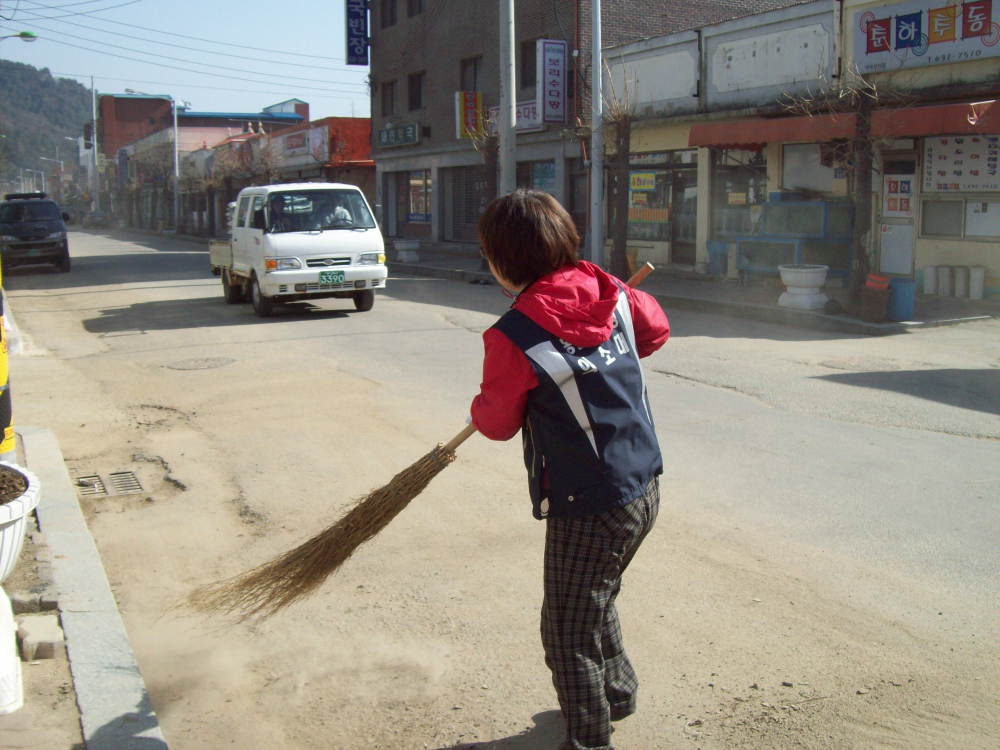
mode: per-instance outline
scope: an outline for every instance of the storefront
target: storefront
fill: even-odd
[[[924,266],[985,266],[987,293],[1000,293],[1000,178],[997,171],[1000,152],[1000,104],[990,101],[877,110],[873,115],[874,155],[873,268],[885,274],[920,278]],[[762,237],[779,244],[746,243],[746,248],[759,249],[764,255],[736,253],[739,267],[772,268],[780,259],[844,265],[851,232],[849,143],[854,134],[854,114],[832,115],[696,125],[691,129],[690,144],[710,147],[714,153],[712,223],[714,239],[735,240],[740,237]],[[755,196],[768,195],[756,211],[749,200],[752,187]],[[791,240],[797,240],[796,255],[788,256]],[[724,165],[737,153],[733,170]],[[781,209],[771,207],[776,201],[785,204]]]
[[[693,265],[696,261],[696,245],[698,198],[698,152],[692,148],[671,151],[636,153],[630,154],[628,233],[629,244],[634,247],[648,246],[664,261]],[[608,221],[608,237],[613,236],[613,221]]]

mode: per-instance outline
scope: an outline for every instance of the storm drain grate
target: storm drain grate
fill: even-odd
[[[144,491],[138,479],[132,471],[123,471],[104,475],[92,475],[77,477],[76,482],[80,496],[113,496],[143,493]]]
[[[107,491],[103,482],[98,475],[78,477],[76,480],[79,494],[83,496],[98,496],[107,495]]]

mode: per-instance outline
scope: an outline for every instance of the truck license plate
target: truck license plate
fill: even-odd
[[[39,248],[29,248],[27,251],[27,257],[39,257],[41,253]]]
[[[319,274],[319,283],[324,284],[339,284],[344,282],[345,275],[345,271],[321,271]]]

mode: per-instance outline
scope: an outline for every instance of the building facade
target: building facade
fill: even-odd
[[[695,34],[673,34],[606,51],[611,81],[631,80],[635,92],[629,220],[630,245],[639,259],[665,260],[703,271],[728,266],[728,273],[774,272],[779,263],[814,262],[829,265],[835,275],[846,277],[850,267],[853,214],[852,143],[856,133],[856,112],[828,103],[866,79],[881,90],[872,115],[873,217],[870,232],[874,271],[919,279],[925,266],[985,267],[987,292],[1000,293],[1000,183],[997,179],[1000,94],[1000,10],[976,0],[959,5],[920,0],[844,3],[812,2],[700,28]]]
[[[495,176],[487,172],[483,133],[489,133],[489,111],[499,103],[499,33],[497,4],[452,0],[375,0],[371,5],[372,154],[376,164],[376,211],[386,236],[441,242],[475,242],[475,227]],[[577,134],[578,121],[588,124],[592,67],[590,57],[591,3],[581,0],[555,0],[539,3],[517,0],[515,14],[516,97],[518,108],[517,147],[517,184],[548,191],[570,211],[582,230],[586,225],[588,177],[584,161],[585,145]],[[787,0],[680,2],[673,0],[604,0],[601,38],[612,45],[769,8],[795,4]]]

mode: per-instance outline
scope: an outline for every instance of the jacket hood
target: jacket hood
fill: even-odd
[[[576,267],[567,265],[555,272],[536,281],[519,295],[513,307],[550,333],[576,346],[587,347],[603,343],[611,337],[613,312],[618,300],[619,287],[610,275],[589,262],[581,261]]]

